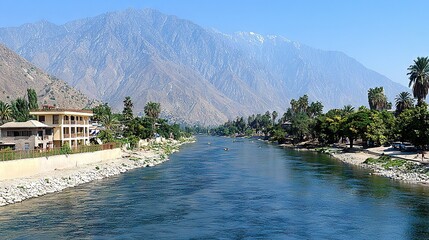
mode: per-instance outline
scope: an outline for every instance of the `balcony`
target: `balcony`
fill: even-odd
[[[35,142],[36,144],[46,142],[52,142],[53,140],[53,135],[44,135],[43,137],[41,136],[35,136]]]
[[[88,125],[88,123],[84,121],[70,120],[63,120],[63,124],[66,125]]]
[[[77,132],[79,133],[74,133],[68,134],[70,133],[65,133],[63,134],[64,138],[74,138],[85,137],[85,134],[82,132]]]

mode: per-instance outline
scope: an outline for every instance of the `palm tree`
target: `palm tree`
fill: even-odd
[[[7,103],[0,101],[0,124],[3,124],[7,122],[12,119],[12,111],[11,106]]]
[[[113,141],[114,137],[118,133],[118,129],[120,125],[120,122],[117,117],[113,114],[109,112],[100,116],[100,121],[105,128],[106,129],[102,130],[98,136],[102,141],[109,142]]]
[[[406,74],[409,75],[410,82],[409,83],[409,87],[414,86],[412,87],[413,91],[413,94],[414,98],[417,98],[417,105],[421,105],[426,97],[428,93],[429,85],[429,58],[427,57],[418,57],[416,58],[418,59],[414,60],[414,64],[409,66],[407,70],[410,71]]]
[[[107,113],[109,114],[105,114],[100,117],[100,122],[102,123],[106,130],[113,130],[117,128],[120,124],[120,122],[116,116],[111,113]]]
[[[388,108],[389,104],[387,101],[387,97],[385,96],[383,87],[377,87],[373,88],[370,88],[368,91],[368,102],[371,110],[383,110]]]
[[[355,110],[355,108],[351,105],[345,105],[342,110],[342,112],[346,115],[353,113]]]
[[[272,114],[272,125],[274,126],[276,118],[278,117],[278,113],[275,111],[273,111]]]
[[[150,102],[148,102],[144,108],[144,111],[146,115],[147,116],[155,119],[159,118],[159,115],[161,111],[160,103]]]
[[[397,95],[395,99],[396,105],[396,114],[398,114],[398,115],[406,109],[413,107],[414,101],[409,92],[401,92],[401,93]]]

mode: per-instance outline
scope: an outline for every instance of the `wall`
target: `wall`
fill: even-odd
[[[112,160],[113,159],[121,158],[122,153],[120,148],[87,153],[64,155],[59,155],[47,157],[25,159],[6,161],[0,161],[0,181],[2,180],[18,178],[27,177],[59,169],[68,169],[88,164]]]

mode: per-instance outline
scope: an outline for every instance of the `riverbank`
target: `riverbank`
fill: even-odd
[[[388,147],[382,147],[371,149],[360,150],[358,149],[354,151],[344,151],[344,148],[337,147],[327,148],[321,148],[320,146],[312,145],[302,145],[282,144],[281,146],[300,151],[316,151],[328,154],[332,157],[345,163],[350,164],[371,170],[373,174],[393,179],[415,184],[421,184],[429,186],[429,164],[425,162],[417,160],[414,156],[417,154],[404,154],[400,155]],[[376,161],[381,156],[389,156],[391,157],[382,161]],[[372,161],[366,161],[370,158],[375,159]]]
[[[371,170],[373,174],[393,179],[415,184],[421,184],[429,186],[429,166],[426,164],[420,162],[397,158],[392,157],[387,160],[381,161],[376,160],[382,155],[371,153],[360,152],[350,153],[339,152],[337,153],[330,153],[331,156],[343,162],[359,166]],[[373,161],[366,161],[369,157]]]
[[[73,187],[96,180],[98,180],[123,173],[132,169],[144,167],[152,167],[168,160],[168,155],[178,150],[182,144],[194,142],[193,137],[184,141],[168,141],[146,145],[138,150],[133,151],[123,150],[122,158],[111,160],[107,162],[102,162],[85,165],[74,168],[53,171],[43,174],[36,175],[31,177],[0,181],[0,206],[4,206],[10,204],[17,203],[30,198],[37,197],[47,194],[61,191],[67,188]]]

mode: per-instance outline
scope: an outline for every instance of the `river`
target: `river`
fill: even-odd
[[[325,155],[315,153],[287,150],[275,145],[249,139],[236,139],[200,136],[196,143],[183,146],[180,152],[173,154],[170,161],[156,167],[136,169],[114,177],[97,181],[71,189],[0,208],[0,239],[429,239],[429,187],[407,184],[372,175],[366,170],[344,164]]]

